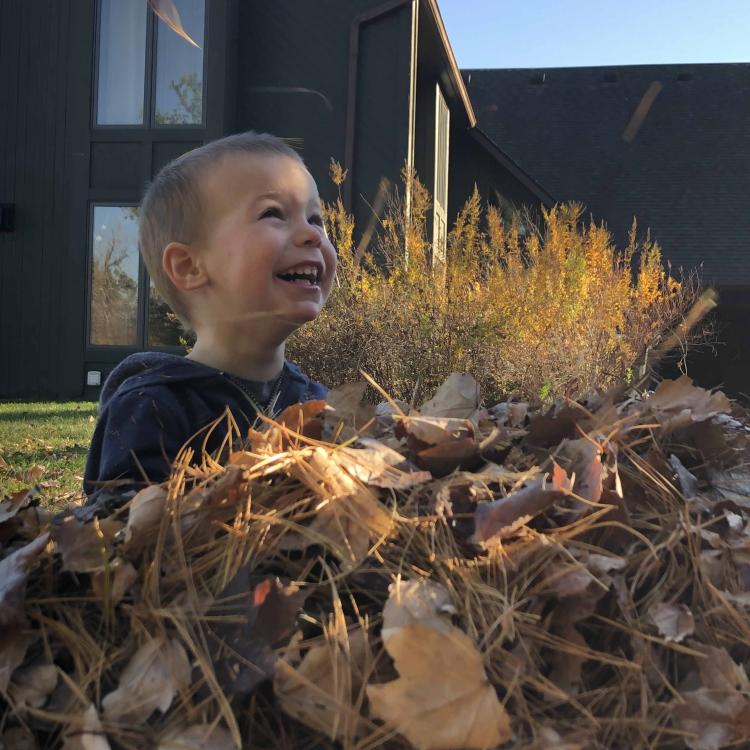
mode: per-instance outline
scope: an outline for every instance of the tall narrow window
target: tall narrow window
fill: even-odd
[[[449,145],[450,113],[440,89],[436,84],[435,132],[434,179],[433,255],[433,262],[446,262],[446,240],[448,192]]]
[[[205,0],[174,0],[174,5],[169,15],[160,13],[157,24],[156,63],[155,120],[157,125],[200,125],[203,121],[203,55]],[[156,5],[167,5],[163,2]]]
[[[145,0],[101,0],[100,18],[99,52],[96,123],[102,125],[142,125],[144,117],[144,96],[147,20],[148,10]]]
[[[137,327],[139,291],[139,260],[137,244],[137,208],[133,206],[94,206],[93,213],[91,245],[92,249],[91,267],[89,343],[93,345],[135,346],[137,342]]]

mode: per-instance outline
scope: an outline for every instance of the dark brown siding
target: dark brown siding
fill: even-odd
[[[17,396],[33,393],[49,395],[71,395],[80,389],[82,365],[82,297],[85,265],[83,253],[70,252],[68,241],[68,203],[72,161],[65,153],[69,122],[66,113],[72,92],[71,86],[81,60],[88,60],[86,39],[91,29],[75,27],[77,11],[87,0],[54,0],[31,2],[20,0],[0,0],[0,69],[3,73],[0,131],[0,201],[16,204],[15,231],[0,233],[0,330],[4,339],[0,361],[0,397]]]
[[[379,0],[317,0],[313,3],[296,0],[278,0],[273,3],[257,0],[240,3],[237,130],[256,129],[294,140],[317,181],[323,198],[330,199],[335,193],[328,179],[329,159],[334,158],[344,165],[345,155],[350,29],[358,14],[386,5]],[[364,200],[372,202],[382,175],[396,181],[407,154],[411,3],[361,26],[357,73],[354,167],[351,173],[354,212],[360,223],[368,221],[371,212]]]

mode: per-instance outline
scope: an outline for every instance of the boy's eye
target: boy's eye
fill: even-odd
[[[322,215],[318,214],[314,214],[309,218],[309,222],[318,226],[322,227],[324,223]]]
[[[282,218],[282,212],[280,208],[276,207],[267,207],[262,213],[260,217],[261,219],[270,217],[275,218]]]

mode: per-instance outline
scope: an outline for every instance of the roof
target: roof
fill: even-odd
[[[603,219],[618,241],[622,243],[635,215],[642,231],[649,227],[673,265],[688,269],[703,264],[703,281],[727,286],[750,284],[750,64],[712,64],[704,65],[660,65],[575,68],[463,70],[480,128],[522,169],[530,174],[558,200],[577,200],[585,204],[597,220]]]

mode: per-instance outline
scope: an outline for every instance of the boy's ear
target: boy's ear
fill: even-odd
[[[177,289],[184,291],[189,291],[203,286],[208,280],[199,257],[191,246],[180,242],[171,242],[164,249],[162,259],[163,270]]]

